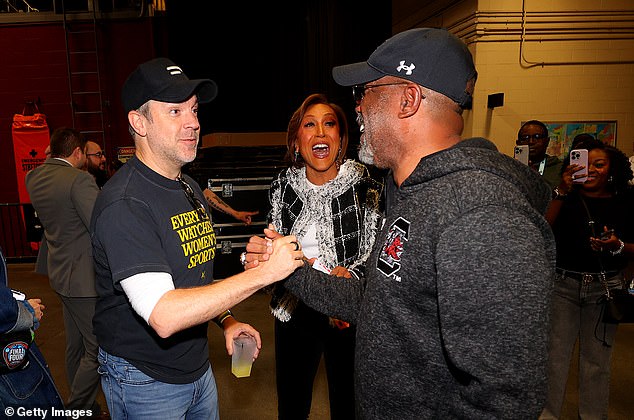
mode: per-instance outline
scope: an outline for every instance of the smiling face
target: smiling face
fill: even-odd
[[[300,124],[294,149],[299,152],[305,164],[307,177],[310,182],[317,185],[321,185],[335,178],[338,172],[336,162],[341,150],[340,126],[335,112],[330,106],[319,103],[309,107],[303,117]]]
[[[585,183],[582,184],[582,189],[587,192],[591,193],[600,194],[608,191],[608,182],[610,171],[610,161],[608,153],[602,149],[591,149],[588,153],[588,177]]]

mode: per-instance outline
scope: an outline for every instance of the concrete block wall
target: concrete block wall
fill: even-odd
[[[548,122],[617,121],[616,145],[629,156],[634,154],[634,2],[622,0],[606,0],[599,2],[584,2],[561,0],[513,0],[497,1],[489,0],[453,2],[446,0],[432,2],[406,15],[394,13],[393,27],[396,32],[412,27],[428,26],[445,27],[465,40],[473,54],[479,74],[475,93],[473,109],[465,113],[465,136],[484,136],[495,142],[502,152],[512,155],[515,138],[523,120],[536,119]],[[500,92],[504,93],[504,106],[487,110],[487,95]],[[392,7],[399,8],[402,2],[412,7],[412,1],[397,0]]]

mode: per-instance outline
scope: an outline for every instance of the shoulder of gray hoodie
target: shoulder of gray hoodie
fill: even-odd
[[[464,212],[487,203],[511,206],[523,214],[542,231],[546,245],[544,251],[550,259],[553,270],[555,262],[555,244],[551,229],[543,216],[551,198],[551,189],[536,171],[499,151],[493,143],[483,138],[469,138],[461,141],[454,146],[424,157],[415,170],[396,192],[392,181],[388,178],[385,183],[387,191],[385,209],[388,220],[396,194],[407,194],[408,207],[414,209],[428,205],[430,198],[428,194],[416,194],[417,190],[435,185],[449,197],[449,188],[453,189],[452,197],[460,197],[459,209],[453,200],[444,200],[445,205],[437,208],[438,216],[447,219],[455,216],[457,212]],[[365,287],[365,279],[353,276],[353,281],[344,282],[306,266],[289,277],[285,286],[316,310],[349,321],[356,319]],[[374,253],[382,246],[387,224],[375,240]],[[440,220],[434,222],[440,224]]]

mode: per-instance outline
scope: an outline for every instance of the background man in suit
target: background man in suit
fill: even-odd
[[[70,395],[66,405],[67,409],[99,409],[94,404],[99,385],[96,338],[92,331],[92,319],[96,303],[95,277],[89,228],[92,211],[99,190],[92,175],[81,169],[86,163],[86,141],[78,131],[70,128],[60,128],[51,133],[51,155],[43,164],[26,174],[26,185],[32,203],[44,227],[44,239],[48,246],[47,269],[51,286],[59,296],[62,303],[66,337],[66,367],[70,389]]]

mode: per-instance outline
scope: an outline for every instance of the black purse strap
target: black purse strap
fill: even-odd
[[[603,265],[602,259],[600,253],[595,251],[599,265],[600,269],[600,280],[606,292],[606,299],[611,299],[611,294],[607,283],[606,272]],[[597,237],[596,224],[582,195],[581,194],[577,194],[586,212],[588,220],[588,225],[590,229],[591,233],[593,237]]]

